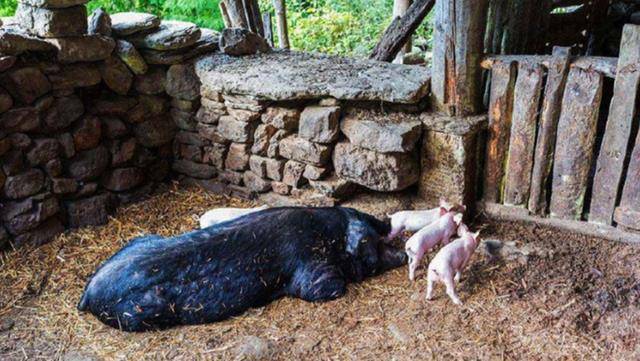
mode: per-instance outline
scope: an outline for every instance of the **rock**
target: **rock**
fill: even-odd
[[[5,139],[0,139],[0,157],[6,154],[11,148],[11,142],[9,138],[3,138]]]
[[[46,172],[49,177],[56,177],[61,176],[63,171],[63,167],[61,159],[57,158],[56,158],[49,161],[45,164],[44,168]]]
[[[179,173],[187,175],[191,177],[202,179],[210,179],[215,177],[218,171],[213,167],[209,165],[197,163],[190,161],[181,159],[183,160],[175,160],[173,163],[173,170]]]
[[[61,150],[63,155],[67,158],[71,158],[76,154],[75,149],[73,138],[73,136],[69,133],[65,133],[58,135],[58,137],[57,138],[61,146]]]
[[[168,115],[160,115],[137,125],[134,129],[134,132],[139,142],[144,146],[149,148],[153,147],[157,147],[171,142],[175,133],[175,125]]]
[[[323,166],[330,160],[331,152],[331,148],[327,146],[311,142],[307,140],[294,135],[286,138],[280,141],[279,150],[279,154],[283,157],[292,160],[294,160],[317,166]]]
[[[192,112],[187,112],[174,108],[172,108],[170,113],[173,120],[177,127],[180,129],[188,131],[197,131],[197,122]]]
[[[34,7],[53,9],[67,8],[85,4],[89,2],[89,0],[21,0],[20,2],[27,4]]]
[[[148,70],[148,66],[146,62],[142,57],[135,47],[130,43],[126,41],[122,40],[117,40],[116,43],[115,53],[122,62],[136,75],[141,75],[145,74]]]
[[[299,130],[299,136],[308,140],[319,143],[331,143],[336,141],[338,137],[339,131],[340,111],[340,107],[325,107],[312,106],[305,108],[300,117]]]
[[[311,180],[318,180],[322,178],[328,174],[329,173],[329,169],[325,167],[318,167],[310,165],[306,165],[304,173],[303,176],[308,179]]]
[[[359,101],[381,101],[395,103],[417,103],[430,93],[430,68],[417,66],[402,66],[383,62],[309,53],[275,51],[265,54],[235,58],[219,52],[199,58],[196,62],[196,72],[203,83],[215,91],[234,94],[252,94],[258,98],[276,101],[315,99],[331,97],[342,100]]]
[[[89,116],[82,119],[75,130],[73,132],[74,146],[77,151],[81,151],[95,148],[99,145],[102,133],[101,123],[98,117],[93,116]]]
[[[225,104],[224,101],[218,100],[214,100],[204,97],[200,99],[202,107],[207,108],[207,110],[216,112],[221,114],[222,115],[228,115],[227,109]],[[202,91],[201,89],[201,93],[202,95]]]
[[[108,13],[102,8],[97,8],[91,15],[88,21],[88,27],[87,32],[91,35],[97,35],[112,36],[112,28],[111,19]]]
[[[245,336],[237,346],[236,355],[236,359],[256,360],[260,360],[269,359],[273,356],[275,347],[271,341],[254,336]]]
[[[198,133],[189,132],[183,131],[178,131],[175,137],[175,141],[179,143],[186,144],[190,144],[198,146],[204,146],[210,144],[208,140],[204,138]]]
[[[276,158],[279,154],[279,147],[280,141],[288,136],[289,134],[287,131],[283,130],[279,130],[270,138],[269,143],[267,150],[267,156],[271,158]]]
[[[190,112],[198,110],[199,105],[199,101],[195,100],[185,100],[174,98],[172,98],[170,103],[171,107],[184,111],[186,111]]]
[[[13,148],[25,151],[31,146],[32,142],[31,138],[27,135],[22,133],[13,133],[8,136],[8,138],[10,141]]]
[[[58,200],[54,198],[45,198],[42,202],[33,202],[33,207],[28,212],[12,218],[5,223],[5,227],[10,234],[15,235],[23,234],[36,228],[42,223],[59,212],[60,208]]]
[[[243,173],[238,172],[229,170],[224,170],[224,171],[220,173],[220,177],[218,178],[224,182],[231,184],[238,185],[242,184],[243,180]]]
[[[231,184],[227,187],[229,188],[231,192],[231,196],[234,197],[247,200],[252,200],[256,199],[257,195],[256,193],[249,189],[249,188]]]
[[[303,175],[305,168],[305,164],[291,160],[286,162],[284,169],[283,176],[283,183],[295,188],[298,188],[304,184],[306,180]]]
[[[43,223],[34,230],[30,232],[16,236],[13,242],[14,247],[19,248],[27,245],[36,247],[48,243],[65,230],[59,219],[53,217]]]
[[[102,132],[105,137],[109,139],[117,139],[122,137],[128,134],[128,129],[125,123],[121,120],[115,117],[101,117],[102,128]]]
[[[252,96],[243,96],[224,94],[224,103],[226,108],[231,108],[236,109],[247,110],[255,112],[262,112],[266,107],[266,102],[262,100],[259,100]]]
[[[222,169],[224,166],[225,160],[227,153],[227,146],[222,144],[213,143],[211,147],[204,147],[203,152],[203,162],[210,164],[219,169]]]
[[[219,119],[217,131],[223,137],[237,143],[250,143],[252,140],[258,123],[250,123],[239,121],[230,116],[224,116]]]
[[[34,108],[40,113],[46,112],[53,104],[55,99],[52,95],[46,95],[35,101]]]
[[[131,204],[132,203],[139,202],[148,198],[154,191],[157,185],[153,182],[149,182],[135,189],[128,191],[122,192],[115,194],[121,205]]]
[[[373,190],[384,192],[389,192],[403,190],[416,183],[419,179],[420,171],[415,154],[392,153],[388,154],[379,153],[358,147],[350,143],[342,142],[336,146],[333,156],[333,162],[337,175],[345,179],[349,180]]]
[[[110,194],[107,193],[80,200],[67,202],[66,206],[68,214],[68,220],[70,228],[78,228],[88,226],[96,226],[108,223],[109,216],[113,211],[115,207],[114,200]]]
[[[278,129],[271,125],[267,124],[259,124],[254,133],[254,142],[252,146],[252,153],[263,156],[267,155],[267,151],[269,147],[270,141],[273,136],[278,130]]]
[[[4,113],[0,117],[0,129],[4,128],[6,130],[10,132],[23,132],[27,133],[36,130],[40,127],[40,118],[36,109],[32,107],[27,107],[25,108],[14,108]]]
[[[134,34],[140,32],[155,29],[160,26],[160,18],[152,14],[129,12],[122,12],[122,13],[111,14],[112,27],[113,33],[118,36],[125,36]]]
[[[153,95],[138,95],[139,103],[143,106],[147,113],[147,115],[155,116],[162,115],[167,112],[168,104],[167,100],[165,97]]]
[[[218,124],[218,122],[221,116],[219,112],[212,111],[209,109],[203,106],[198,111],[195,117],[195,120],[200,123],[214,125]]]
[[[246,187],[255,192],[260,193],[264,193],[268,192],[271,188],[271,182],[267,180],[262,178],[251,171],[246,171],[243,176],[243,180]]]
[[[150,67],[148,72],[146,74],[136,77],[134,84],[136,91],[140,93],[149,95],[160,94],[165,92],[167,75],[166,70],[160,67]]]
[[[246,122],[252,122],[257,120],[261,118],[261,113],[248,110],[238,109],[229,108],[228,110],[228,114],[234,118],[239,121]]]
[[[78,96],[74,95],[69,97],[56,98],[47,113],[44,119],[44,122],[47,128],[53,130],[60,130],[68,127],[82,116],[85,110],[82,102]]]
[[[135,99],[130,97],[114,96],[110,96],[92,100],[90,107],[88,108],[94,115],[104,116],[127,117],[130,113],[130,112],[139,102]]]
[[[111,56],[103,62],[100,67],[100,71],[103,79],[106,85],[117,94],[126,95],[129,91],[133,82],[133,74],[130,72],[128,67],[116,56]]]
[[[258,35],[243,28],[225,28],[222,32],[219,41],[220,50],[224,53],[233,56],[241,56],[255,54],[259,52],[264,53],[269,52],[271,49],[266,40]]]
[[[4,72],[8,70],[14,66],[17,60],[17,57],[10,55],[3,55],[1,56],[0,57],[0,72]]]
[[[160,182],[165,181],[171,170],[171,166],[168,161],[164,159],[159,160],[154,162],[147,167],[145,171],[148,179],[155,182]]]
[[[142,49],[150,49],[163,51],[181,49],[189,47],[195,44],[199,39],[201,35],[201,31],[195,24],[187,22],[164,20],[156,30],[142,34],[137,34],[127,39],[137,48]]]
[[[322,107],[338,107],[342,104],[341,103],[338,99],[332,98],[324,98],[319,101],[318,105]]]
[[[75,193],[78,189],[78,183],[74,179],[68,178],[52,178],[52,190],[54,194],[61,195],[66,195]]]
[[[109,171],[103,178],[101,183],[107,190],[119,192],[130,190],[138,186],[144,182],[145,177],[143,171],[139,168],[131,167],[129,168],[119,168]]]
[[[21,27],[34,35],[44,38],[50,38],[76,36],[87,34],[87,11],[84,5],[55,9],[49,9],[30,6],[24,3],[19,2],[16,11],[15,16]]]
[[[249,145],[245,144],[237,143],[232,143],[229,148],[227,156],[225,163],[225,168],[231,170],[242,171],[247,169],[249,164],[250,154],[249,149]]]
[[[4,89],[0,87],[0,113],[3,113],[9,110],[14,105],[13,100],[9,93]]]
[[[185,63],[187,61],[195,57],[208,53],[214,52],[219,49],[219,34],[213,30],[207,29],[201,29],[201,35],[197,42],[191,47],[187,49],[183,49],[167,51],[162,51],[146,49],[141,50],[144,58],[149,64],[162,65],[169,65]]]
[[[10,29],[0,29],[0,53],[8,55],[20,55],[26,52],[44,52],[46,53],[55,51],[55,47],[44,40],[27,34],[14,28]]]
[[[418,117],[401,113],[392,113],[386,114],[373,111],[363,110],[350,110],[341,123],[341,129],[351,143],[366,149],[372,150],[383,153],[402,152],[407,152],[412,151],[415,147],[422,134],[422,122]]]
[[[276,181],[272,181],[271,184],[272,190],[277,194],[283,195],[287,195],[290,193],[291,187],[288,185],[282,182]]]
[[[266,158],[266,177],[275,181],[281,181],[283,178],[283,174],[286,161],[282,160],[274,159],[270,158]]]
[[[103,146],[101,145],[88,151],[80,152],[70,160],[67,169],[69,176],[79,181],[90,181],[100,177],[108,167],[110,163],[109,156],[109,151]]]
[[[132,161],[136,153],[137,147],[137,143],[135,138],[129,138],[122,141],[114,141],[110,144],[109,148],[111,156],[111,167],[119,167],[124,165]]]
[[[86,35],[84,36],[70,37],[62,38],[48,39],[46,40],[58,50],[58,61],[62,63],[91,62],[105,60],[111,55],[115,47],[115,42],[112,38],[99,35]]]
[[[99,84],[102,80],[102,78],[98,67],[92,64],[73,64],[63,66],[60,71],[54,74],[49,74],[48,77],[54,90],[80,88],[93,86]]]
[[[25,172],[7,177],[3,189],[4,195],[10,199],[18,199],[27,197],[38,193],[44,186],[45,177],[43,172],[38,169],[32,169]]]
[[[223,144],[227,144],[231,141],[221,136],[218,132],[218,128],[217,127],[204,124],[198,124],[197,129],[198,127],[198,133],[205,139],[211,142]]]
[[[180,64],[171,66],[167,72],[166,89],[167,94],[175,98],[186,100],[194,100],[200,97],[200,82],[196,75],[192,64],[184,65]]]
[[[354,183],[344,179],[335,176],[326,180],[320,181],[310,180],[310,184],[313,189],[317,192],[327,197],[340,199],[351,195],[355,192],[357,187]]]
[[[209,163],[203,160],[203,148],[195,146],[186,144],[175,143],[173,144],[174,150],[174,157],[189,160],[198,163]]]
[[[259,177],[264,178],[268,177],[267,176],[267,167],[266,163],[268,158],[253,155],[250,157],[249,164],[249,168],[253,173]]]
[[[2,159],[2,162],[0,162],[0,167],[2,167],[2,171],[8,176],[17,174],[22,172],[26,169],[25,164],[23,157],[23,152],[19,150],[12,150],[5,154]]]
[[[301,113],[298,109],[282,108],[277,108],[268,108],[265,114],[262,115],[262,123],[269,124],[277,128],[286,130],[293,131],[297,130]]]
[[[29,150],[27,154],[27,158],[29,162],[32,166],[42,165],[55,158],[59,156],[60,150],[60,144],[56,139],[52,138],[46,138],[42,139],[36,139],[34,142],[34,146]]]
[[[51,85],[49,81],[39,69],[34,67],[26,67],[8,71],[0,76],[0,83],[13,97],[18,103],[25,105],[30,105],[37,99],[51,91]]]

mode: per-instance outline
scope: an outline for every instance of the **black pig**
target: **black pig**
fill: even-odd
[[[79,311],[89,311],[107,325],[127,331],[144,331],[161,329],[177,325],[198,324],[219,321],[241,313],[249,308],[264,305],[285,295],[312,301],[328,301],[345,295],[347,282],[359,282],[365,278],[405,264],[404,252],[391,248],[383,242],[391,227],[369,215],[347,208],[331,208],[275,208],[255,213],[205,229],[170,238],[148,236],[135,239],[100,266],[88,283],[78,306]]]

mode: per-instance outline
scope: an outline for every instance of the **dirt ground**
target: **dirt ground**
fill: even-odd
[[[465,305],[457,308],[445,297],[442,287],[437,288],[437,300],[425,302],[425,279],[409,283],[406,267],[351,287],[345,297],[329,303],[317,304],[286,298],[227,321],[209,325],[186,327],[148,334],[128,334],[104,326],[90,315],[78,313],[75,308],[86,279],[99,264],[133,237],[144,233],[177,234],[194,229],[199,214],[211,207],[249,205],[245,202],[207,194],[198,190],[173,188],[145,202],[121,209],[108,225],[74,231],[39,249],[12,252],[0,258],[0,360],[38,359],[93,360],[219,359],[224,360],[260,358],[271,359],[370,360],[460,359],[464,360],[487,359],[553,359],[640,360],[640,248],[523,225],[480,223],[485,239],[506,242],[503,251],[507,259],[490,256],[484,249],[479,251],[457,290]]]

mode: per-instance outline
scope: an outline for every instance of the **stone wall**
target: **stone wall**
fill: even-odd
[[[217,36],[214,32],[198,28],[193,24],[163,21],[149,14],[117,14],[112,17],[99,10],[88,19],[84,0],[26,0],[18,6],[15,18],[5,19],[0,31],[0,180],[0,249],[42,244],[69,227],[103,224],[118,205],[138,200],[153,191],[155,187],[169,176],[173,158],[172,145],[176,132],[176,126],[190,110],[197,109],[198,84],[187,83],[194,78],[179,79],[189,58],[217,48]]]

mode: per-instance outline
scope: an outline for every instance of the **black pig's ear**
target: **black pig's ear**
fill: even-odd
[[[349,222],[347,230],[347,234],[346,251],[353,256],[359,256],[359,250],[364,242],[365,243],[369,241],[371,231],[367,223],[359,220],[353,220]]]

